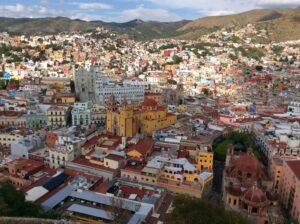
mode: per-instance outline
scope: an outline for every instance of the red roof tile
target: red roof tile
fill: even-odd
[[[118,155],[110,154],[109,155],[105,157],[105,159],[114,160],[115,161],[119,161],[124,160],[124,157]]]
[[[150,98],[146,98],[142,104],[142,106],[152,106],[153,107],[158,105],[156,101],[155,100]]]
[[[144,157],[148,151],[149,152],[152,148],[154,144],[154,142],[151,138],[147,138],[145,139],[140,139],[137,144],[133,145],[130,146],[129,149],[126,150],[126,152],[129,152],[135,150],[142,154]]]

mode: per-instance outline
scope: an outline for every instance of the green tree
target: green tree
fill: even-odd
[[[237,55],[231,53],[227,56],[232,60],[237,60],[238,59]]]
[[[183,195],[175,197],[173,205],[173,209],[171,214],[172,222],[176,224],[235,224],[245,224],[249,222],[236,212],[231,211],[227,211],[223,208],[207,201],[201,199],[193,198]]]
[[[159,50],[163,50],[168,49],[177,48],[177,45],[173,44],[166,44],[168,45],[164,45],[160,47],[159,46]]]
[[[21,217],[30,217],[51,218],[57,218],[58,216],[59,215],[52,213],[54,212],[48,213],[44,213],[41,207],[31,202],[26,201],[25,199],[25,195],[23,192],[16,190],[16,188],[12,185],[8,183],[0,183],[0,216]]]
[[[174,64],[179,64],[183,61],[182,58],[176,55],[175,56],[174,54],[173,59]]]
[[[212,93],[209,89],[205,88],[203,90],[202,88],[202,93],[206,95],[207,96],[211,95]]]
[[[259,65],[258,64],[255,68],[256,70],[260,72],[261,71],[263,70],[263,66]]]
[[[172,79],[169,79],[167,80],[168,84],[175,85],[177,84],[176,80]]]
[[[0,79],[0,89],[2,90],[6,89],[7,85],[7,84],[6,80],[2,79]]]

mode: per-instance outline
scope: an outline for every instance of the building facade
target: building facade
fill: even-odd
[[[155,131],[161,129],[166,128],[176,123],[176,115],[168,113],[166,106],[159,106],[155,100],[150,99],[146,99],[138,108],[134,108],[132,105],[128,105],[127,102],[123,102],[121,106],[117,108],[117,103],[114,95],[111,95],[110,101],[108,107],[106,119],[107,131],[114,134],[122,136],[131,137],[139,133],[150,135]]]
[[[74,73],[74,77],[75,87],[77,95],[81,101],[91,101],[100,105],[106,105],[111,95],[114,94],[116,99],[119,103],[125,98],[133,102],[141,102],[144,100],[145,88],[145,82],[137,79],[124,79],[118,81],[114,78],[103,74],[98,67],[91,67],[89,70],[81,69],[75,72]]]
[[[62,106],[52,106],[47,110],[48,124],[49,126],[54,127],[65,127],[67,124],[69,115],[69,111],[68,107]]]
[[[47,126],[48,122],[48,118],[46,114],[42,113],[35,112],[31,111],[28,112],[26,116],[26,128],[31,129],[35,129],[33,130],[45,128]]]
[[[298,160],[288,160],[283,162],[282,173],[280,177],[278,194],[279,192],[281,202],[287,210],[290,216],[294,217],[298,223],[300,220],[300,167],[300,161]]]
[[[225,165],[223,173],[223,199],[226,209],[230,209],[238,212],[247,217],[254,223],[268,223],[279,222],[282,218],[279,206],[278,205],[278,201],[273,188],[273,183],[269,178],[263,167],[254,155],[250,147],[246,153],[241,152],[235,155],[233,145],[229,145],[226,157]]]
[[[82,102],[76,102],[75,104],[74,102],[74,107],[71,113],[72,115],[72,125],[77,126],[81,125],[88,126],[91,122],[91,118],[90,103],[88,102],[80,103]]]
[[[91,120],[91,124],[98,126],[96,127],[101,127],[105,128],[106,120],[106,108],[103,106],[99,106],[101,105],[94,104],[90,110],[91,110],[91,116],[90,114]]]

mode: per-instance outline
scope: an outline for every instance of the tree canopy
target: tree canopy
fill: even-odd
[[[249,222],[247,220],[237,213],[232,211],[228,211],[221,207],[204,200],[188,197],[189,196],[180,195],[175,198],[173,205],[173,210],[171,214],[172,220],[174,224],[233,224],[245,224]]]
[[[25,195],[23,192],[16,190],[16,189],[13,185],[6,183],[0,183],[0,216],[21,217],[28,217],[49,218],[56,218],[57,214],[44,213],[41,207],[40,206],[33,203],[25,200]]]
[[[258,158],[257,159],[261,160],[261,155],[259,151],[259,147],[255,142],[251,136],[251,134],[232,131],[223,140],[214,145],[214,158],[219,161],[225,161],[227,150],[229,144],[232,144],[236,146],[240,146],[241,147],[240,151],[246,152],[249,147],[252,147],[254,151],[254,155]]]

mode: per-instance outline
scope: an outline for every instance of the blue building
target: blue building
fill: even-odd
[[[81,102],[76,102],[75,104],[74,102],[74,107],[72,111],[72,125],[77,126],[82,126],[80,125],[87,126],[91,123],[91,117],[90,104],[89,102],[79,103]]]
[[[35,112],[31,111],[30,110],[26,116],[26,128],[30,129],[34,129],[35,130],[44,128],[48,125],[47,124],[48,119],[46,114],[42,113]]]

